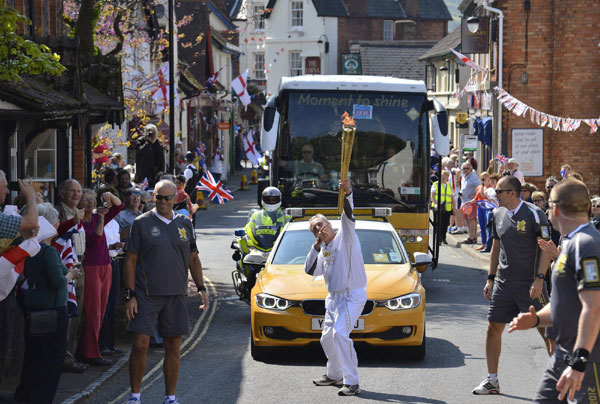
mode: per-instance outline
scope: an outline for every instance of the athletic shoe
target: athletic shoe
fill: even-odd
[[[329,378],[327,375],[323,375],[321,378],[313,380],[313,383],[318,386],[321,386],[342,385],[342,380],[336,380]]]
[[[459,234],[461,232],[460,228],[459,228],[456,226],[453,227],[452,226],[448,232],[451,234]]]
[[[164,404],[179,404],[179,403],[176,397],[174,400],[171,400],[167,398],[166,397],[163,403]]]
[[[130,397],[127,402],[127,404],[141,404],[141,399],[136,398],[132,397]]]
[[[479,386],[473,389],[472,393],[476,395],[500,394],[499,382],[498,380],[494,380],[487,378],[481,382]]]
[[[338,391],[338,395],[343,396],[352,396],[359,395],[360,393],[359,385],[358,384],[352,385],[348,385],[344,384],[342,388]]]
[[[463,226],[460,230],[461,233],[463,234],[467,234],[468,232],[468,228],[465,226]]]

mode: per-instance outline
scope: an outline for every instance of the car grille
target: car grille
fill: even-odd
[[[310,299],[302,301],[301,306],[304,313],[308,315],[315,316],[325,316],[325,300],[319,299]],[[367,300],[361,314],[363,316],[368,315],[372,313],[376,304],[374,300]]]

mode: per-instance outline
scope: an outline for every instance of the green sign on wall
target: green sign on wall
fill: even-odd
[[[344,54],[341,54],[342,68],[342,74],[347,75],[361,75],[362,73],[361,61],[361,57],[359,53],[348,53]]]

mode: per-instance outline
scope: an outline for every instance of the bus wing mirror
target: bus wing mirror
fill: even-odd
[[[265,151],[274,150],[276,146],[280,114],[277,110],[278,101],[276,96],[271,96],[267,102],[263,116],[262,122],[261,145],[261,149]]]
[[[449,147],[448,124],[448,116],[445,108],[438,100],[432,100],[434,113],[431,120],[434,143],[434,147],[437,154],[442,156],[446,156],[450,153]]]

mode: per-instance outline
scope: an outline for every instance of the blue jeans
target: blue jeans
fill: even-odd
[[[480,208],[482,207],[477,207],[477,215],[480,228],[481,240],[482,244],[486,245],[487,241],[487,213],[488,209]]]
[[[487,241],[485,251],[491,251],[491,248],[493,240],[493,209],[492,211],[491,209],[487,211]]]

